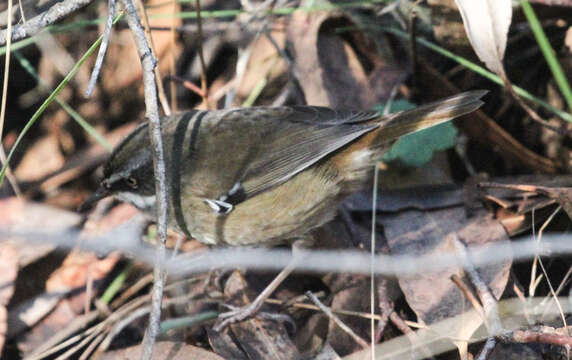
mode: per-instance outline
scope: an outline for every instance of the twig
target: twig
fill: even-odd
[[[23,3],[22,5],[22,0],[18,0],[20,10],[21,18],[24,24],[27,21],[24,13]],[[8,32],[10,32],[9,30]]]
[[[89,81],[88,87],[85,93],[85,97],[90,97],[92,93],[103,63],[104,58],[108,47],[109,41],[111,35],[113,23],[113,19],[115,14],[115,10],[116,0],[108,0],[108,15],[103,35],[103,39],[101,43],[95,63],[93,68],[91,77]]]
[[[371,233],[370,266],[370,314],[373,316],[375,312],[375,262],[376,236],[376,227],[377,203],[378,189],[379,173],[378,162],[376,161],[374,165],[373,193],[372,200],[372,216]],[[371,360],[375,359],[375,324],[373,317],[370,321],[370,328],[371,334],[370,338],[371,346]]]
[[[378,303],[381,313],[375,333],[375,338],[374,343],[379,343],[386,327],[389,319],[390,314],[394,311],[394,305],[389,299],[387,294],[388,290],[388,286],[387,285],[388,281],[386,278],[382,278],[382,279],[378,281],[377,287],[378,299]]]
[[[476,360],[487,360],[490,354],[494,349],[496,347],[497,341],[495,337],[489,337],[486,342],[478,356],[477,355]]]
[[[156,60],[152,53],[148,43],[141,23],[131,0],[122,0],[125,8],[127,21],[133,35],[142,65],[146,108],[146,117],[149,122],[149,129],[153,155],[154,174],[156,183],[155,192],[157,203],[157,225],[160,242],[156,250],[156,258],[154,270],[154,281],[152,293],[152,309],[149,321],[149,326],[144,336],[142,359],[151,359],[155,339],[159,332],[161,305],[166,272],[164,266],[166,256],[167,216],[167,194],[166,173],[161,132],[161,124],[159,118],[157,98],[157,90],[153,71],[156,66]]]
[[[200,0],[196,0],[196,7],[198,31],[199,45],[198,51],[201,67],[201,88],[202,92],[203,102],[208,109],[208,105],[209,107],[208,100],[207,86],[206,67],[203,51],[203,43],[202,24],[201,15]]]
[[[558,127],[551,124],[538,115],[538,113],[529,106],[515,90],[510,80],[504,72],[499,75],[503,81],[507,90],[512,97],[522,108],[530,117],[534,121],[540,125],[562,136],[569,137],[571,133],[564,126]]]
[[[344,323],[326,306],[310,291],[306,291],[306,295],[315,305],[319,307],[321,311],[345,332],[357,342],[362,348],[367,349],[369,346],[369,344],[355,333],[355,332]]]
[[[200,88],[191,81],[185,79],[179,76],[175,75],[171,75],[169,78],[174,81],[177,82],[181,83],[184,87],[198,95],[202,97],[202,98],[206,97],[206,95],[201,88]]]
[[[417,84],[418,80],[416,75],[418,66],[417,55],[417,44],[416,40],[417,26],[417,12],[415,8],[416,7],[412,7],[409,14],[409,27],[408,31],[409,43],[410,66],[410,70],[413,82],[414,88],[418,88]],[[417,0],[416,4],[419,2]]]
[[[503,328],[498,309],[498,304],[496,299],[490,291],[487,284],[482,279],[469,256],[467,245],[455,236],[455,240],[454,243],[457,250],[464,259],[465,265],[464,267],[466,272],[476,289],[482,304],[485,316],[485,322],[490,334],[500,334],[503,332]]]
[[[476,311],[480,313],[484,320],[485,314],[482,306],[478,300],[466,284],[462,280],[458,275],[455,274],[451,276],[451,279],[456,286],[460,289],[463,294],[471,303],[473,307]]]
[[[10,60],[11,50],[10,52],[11,40],[9,37],[7,44],[7,49],[5,57],[4,77],[2,87],[2,98],[0,108],[0,165],[4,165],[8,162],[2,143],[2,139],[6,110],[7,94],[9,74]],[[22,195],[16,180],[8,166],[6,175],[14,191],[19,198]],[[12,28],[12,0],[8,0],[8,16],[7,31],[10,32]]]
[[[572,337],[567,335],[561,334],[556,333],[556,330],[551,328],[546,327],[542,327],[541,331],[527,330],[516,330],[507,336],[504,337],[509,341],[521,343],[540,343],[556,345],[567,347],[569,348],[572,347]],[[571,330],[567,327],[563,329],[563,332],[568,332]]]
[[[154,69],[155,81],[157,87],[158,93],[158,97],[164,112],[168,116],[172,113],[163,87],[162,78],[159,67],[157,65]],[[141,0],[136,0],[136,3],[138,6],[142,15],[141,19],[149,45],[152,50],[153,54],[156,54],[155,46],[153,40],[152,36],[148,17],[147,12]]]
[[[171,75],[176,75],[175,56],[175,43],[176,37],[175,24],[176,20],[174,16],[169,27],[170,29],[170,46],[169,67],[169,71]],[[170,82],[171,106],[171,111],[176,113],[178,108],[177,88],[175,83]],[[173,9],[174,10],[178,9],[177,6],[177,0],[171,0]]]
[[[536,256],[534,260],[537,260],[546,279],[546,283],[548,284],[551,294],[559,310],[562,321],[565,329],[568,329],[566,318],[564,311],[561,304],[558,300],[558,296],[553,287],[550,279],[546,269],[540,256]],[[538,232],[538,239],[539,243],[542,239],[543,232],[548,225],[553,219],[560,210],[562,206],[559,206],[550,216],[544,223],[541,227]]]
[[[52,24],[64,18],[70,14],[78,10],[91,3],[94,0],[64,0],[59,2],[44,12],[34,17],[23,24],[14,26],[11,32],[12,34],[11,41],[16,41],[34,35],[42,30],[47,26]],[[0,31],[0,46],[7,44],[8,30]]]
[[[88,359],[93,352],[95,348],[96,347],[101,343],[106,335],[105,332],[102,332],[88,345],[81,355],[78,360],[84,360]]]
[[[412,330],[402,318],[394,311],[389,315],[389,318],[394,325],[404,334],[409,338],[409,340],[412,344],[419,343],[419,338],[416,332]],[[431,350],[424,345],[420,345],[420,349],[423,353],[425,358],[433,359],[434,358]]]

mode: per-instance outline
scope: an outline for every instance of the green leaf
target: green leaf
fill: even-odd
[[[457,130],[451,122],[448,122],[414,133],[402,136],[383,157],[383,161],[391,161],[398,160],[409,166],[417,167],[421,166],[430,161],[435,151],[441,151],[453,147],[456,143]],[[416,106],[405,100],[396,100],[392,106],[392,110],[397,111],[411,109]],[[381,107],[382,112],[384,107]],[[375,109],[380,110],[380,108]]]

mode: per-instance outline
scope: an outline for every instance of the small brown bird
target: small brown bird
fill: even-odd
[[[410,110],[382,116],[373,111],[343,111],[311,106],[269,107],[206,111],[191,111],[163,118],[163,137],[169,195],[169,227],[209,245],[239,245],[272,246],[298,240],[308,241],[311,237],[311,230],[331,220],[336,213],[337,205],[348,195],[363,188],[371,178],[375,163],[400,136],[439,124],[475,110],[483,104],[480,99],[487,91],[471,91]],[[155,182],[147,124],[142,124],[117,146],[104,168],[104,177],[97,191],[81,206],[85,208],[99,199],[113,195],[150,214],[155,215]],[[250,317],[292,269],[294,264],[283,271],[249,307],[223,314],[221,326]]]

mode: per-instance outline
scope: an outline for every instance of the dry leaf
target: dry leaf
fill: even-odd
[[[213,353],[198,347],[182,343],[163,341],[155,344],[154,346],[152,359],[157,360],[161,359],[178,360],[223,360],[223,358]],[[142,345],[138,345],[108,352],[97,358],[100,360],[137,360],[141,358]]]
[[[461,14],[467,35],[476,54],[486,65],[490,70],[500,75],[505,71],[502,63],[507,42],[508,31],[512,18],[512,4],[511,0],[455,0]]]
[[[230,329],[234,335],[234,341],[237,342],[246,354],[248,358],[252,360],[269,358],[278,360],[283,359],[285,360],[298,358],[299,354],[294,344],[289,337],[285,325],[281,322],[256,318],[230,325]],[[248,289],[245,287],[246,283],[238,271],[234,271],[226,282],[225,291],[226,298],[235,300],[232,305],[236,306],[240,306],[244,305],[245,293]]]
[[[340,13],[298,10],[292,14],[288,28],[288,47],[293,56],[295,70],[294,74],[297,78],[308,104],[353,109],[366,109],[387,99],[392,89],[403,77],[404,72],[398,65],[380,57],[375,51],[376,47],[362,32],[356,31],[340,34],[338,30],[348,26],[356,26],[353,21]],[[370,64],[365,67],[364,62]]]
[[[439,254],[455,252],[453,241],[457,237],[463,240],[469,245],[483,247],[495,242],[507,242],[508,238],[502,225],[489,215],[482,212],[470,219],[466,219],[464,211],[459,207],[427,212],[412,210],[381,218],[392,254],[399,255],[407,254],[411,255],[434,254],[437,262]],[[449,278],[453,275],[463,276],[463,270],[459,268],[450,268],[439,272],[397,277],[409,305],[418,316],[419,321],[428,325],[457,315],[471,309],[471,305]],[[497,299],[501,296],[507,283],[511,261],[506,261],[501,264],[479,268],[478,271]],[[472,321],[462,322],[456,331],[459,339],[469,338],[482,323],[482,319],[477,318]],[[466,344],[460,344],[461,351],[466,348]]]

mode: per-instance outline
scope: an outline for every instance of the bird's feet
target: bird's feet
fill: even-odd
[[[295,329],[295,325],[292,319],[289,315],[283,314],[263,312],[259,312],[261,305],[257,305],[256,301],[246,306],[240,307],[224,304],[224,306],[230,309],[230,311],[219,314],[217,321],[213,329],[216,331],[220,331],[229,325],[246,320],[252,317],[256,317],[262,319],[278,321],[284,322],[290,324],[294,330]]]
[[[216,331],[221,331],[227,326],[231,324],[243,321],[253,316],[257,313],[261,306],[255,302],[253,302],[246,306],[240,307],[224,304],[224,306],[230,309],[230,311],[219,314],[217,321],[213,329]]]

